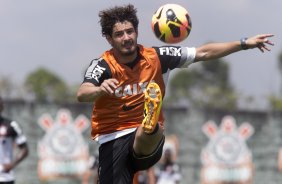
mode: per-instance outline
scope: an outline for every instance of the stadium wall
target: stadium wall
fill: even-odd
[[[179,150],[178,161],[181,167],[182,173],[182,184],[201,184],[201,168],[202,166],[200,157],[203,146],[204,148],[209,140],[206,135],[202,132],[202,126],[209,120],[213,120],[219,127],[223,116],[230,115],[234,117],[238,126],[244,122],[250,123],[254,129],[254,134],[246,141],[247,145],[252,152],[254,168],[254,173],[253,184],[276,184],[282,182],[282,174],[278,168],[278,154],[279,150],[282,145],[282,112],[235,111],[231,111],[204,109],[198,109],[183,107],[164,107],[166,132],[167,135],[174,134],[178,137],[180,145]],[[44,113],[49,113],[54,119],[58,109],[65,108],[70,110],[74,118],[81,114],[85,115],[90,118],[91,116],[92,105],[80,103],[52,104],[47,103],[43,104],[23,101],[11,101],[5,101],[5,109],[2,115],[17,121],[21,126],[28,139],[30,151],[29,157],[20,164],[15,171],[16,173],[17,184],[55,184],[66,183],[71,184],[82,183],[76,179],[69,179],[53,181],[39,181],[37,174],[37,163],[38,159],[37,152],[37,143],[43,137],[45,133],[40,127],[37,122],[39,117]],[[83,135],[89,144],[89,148],[92,153],[96,152],[98,145],[90,139],[90,128]]]

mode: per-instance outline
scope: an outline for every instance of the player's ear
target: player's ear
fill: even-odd
[[[105,36],[109,44],[112,45],[113,41],[111,36],[107,35]]]

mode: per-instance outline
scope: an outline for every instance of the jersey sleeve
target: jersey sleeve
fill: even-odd
[[[104,80],[111,78],[112,74],[109,66],[103,58],[98,58],[100,59],[96,59],[92,60],[90,64],[85,73],[83,83],[85,82],[89,82],[97,86],[100,86]]]
[[[162,73],[166,73],[169,69],[170,70],[177,68],[181,68],[188,67],[192,62],[193,64],[196,54],[196,50],[193,46],[192,48],[188,47],[170,46],[165,46],[161,47],[153,47],[156,51],[160,60],[162,69]]]
[[[10,126],[12,130],[11,135],[13,138],[14,136],[15,142],[18,146],[19,145],[25,144],[27,140],[25,135],[24,135],[22,130],[18,123],[15,121],[11,121]]]

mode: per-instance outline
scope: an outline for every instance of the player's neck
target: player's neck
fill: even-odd
[[[133,62],[136,58],[138,53],[137,52],[137,51],[129,55],[127,55],[121,54],[117,52],[114,52],[114,56],[117,62],[123,64],[127,64]]]

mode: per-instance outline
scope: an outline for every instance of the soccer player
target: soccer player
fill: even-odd
[[[1,116],[4,107],[2,98],[0,96],[0,184],[14,184],[15,180],[13,170],[23,159],[27,157],[28,153],[28,149],[26,139],[21,128],[20,127],[17,122],[13,121],[12,121]],[[17,145],[19,151],[15,157],[14,159],[13,155],[13,151],[14,145]]]
[[[180,165],[173,160],[173,152],[172,148],[166,148],[168,149],[164,149],[163,161],[159,163],[158,167],[157,168],[157,184],[179,184],[181,180],[181,172]]]
[[[268,38],[274,36],[271,34],[263,34],[235,41],[223,43],[211,43],[203,45],[197,48],[193,47],[188,47],[170,46],[147,48],[137,43],[138,31],[138,25],[137,10],[132,4],[121,6],[116,6],[99,12],[100,22],[103,35],[112,48],[104,52],[100,58],[92,60],[85,74],[83,82],[78,90],[77,95],[78,101],[83,102],[93,102],[92,127],[92,138],[100,143],[99,152],[99,182],[102,184],[127,184],[131,183],[135,172],[148,169],[156,163],[161,158],[164,141],[164,128],[163,124],[164,120],[162,112],[160,112],[162,99],[165,94],[165,86],[169,71],[175,68],[184,68],[193,63],[219,58],[244,49],[259,48],[262,52],[270,50],[268,46],[273,44]],[[144,105],[146,113],[143,117]]]

